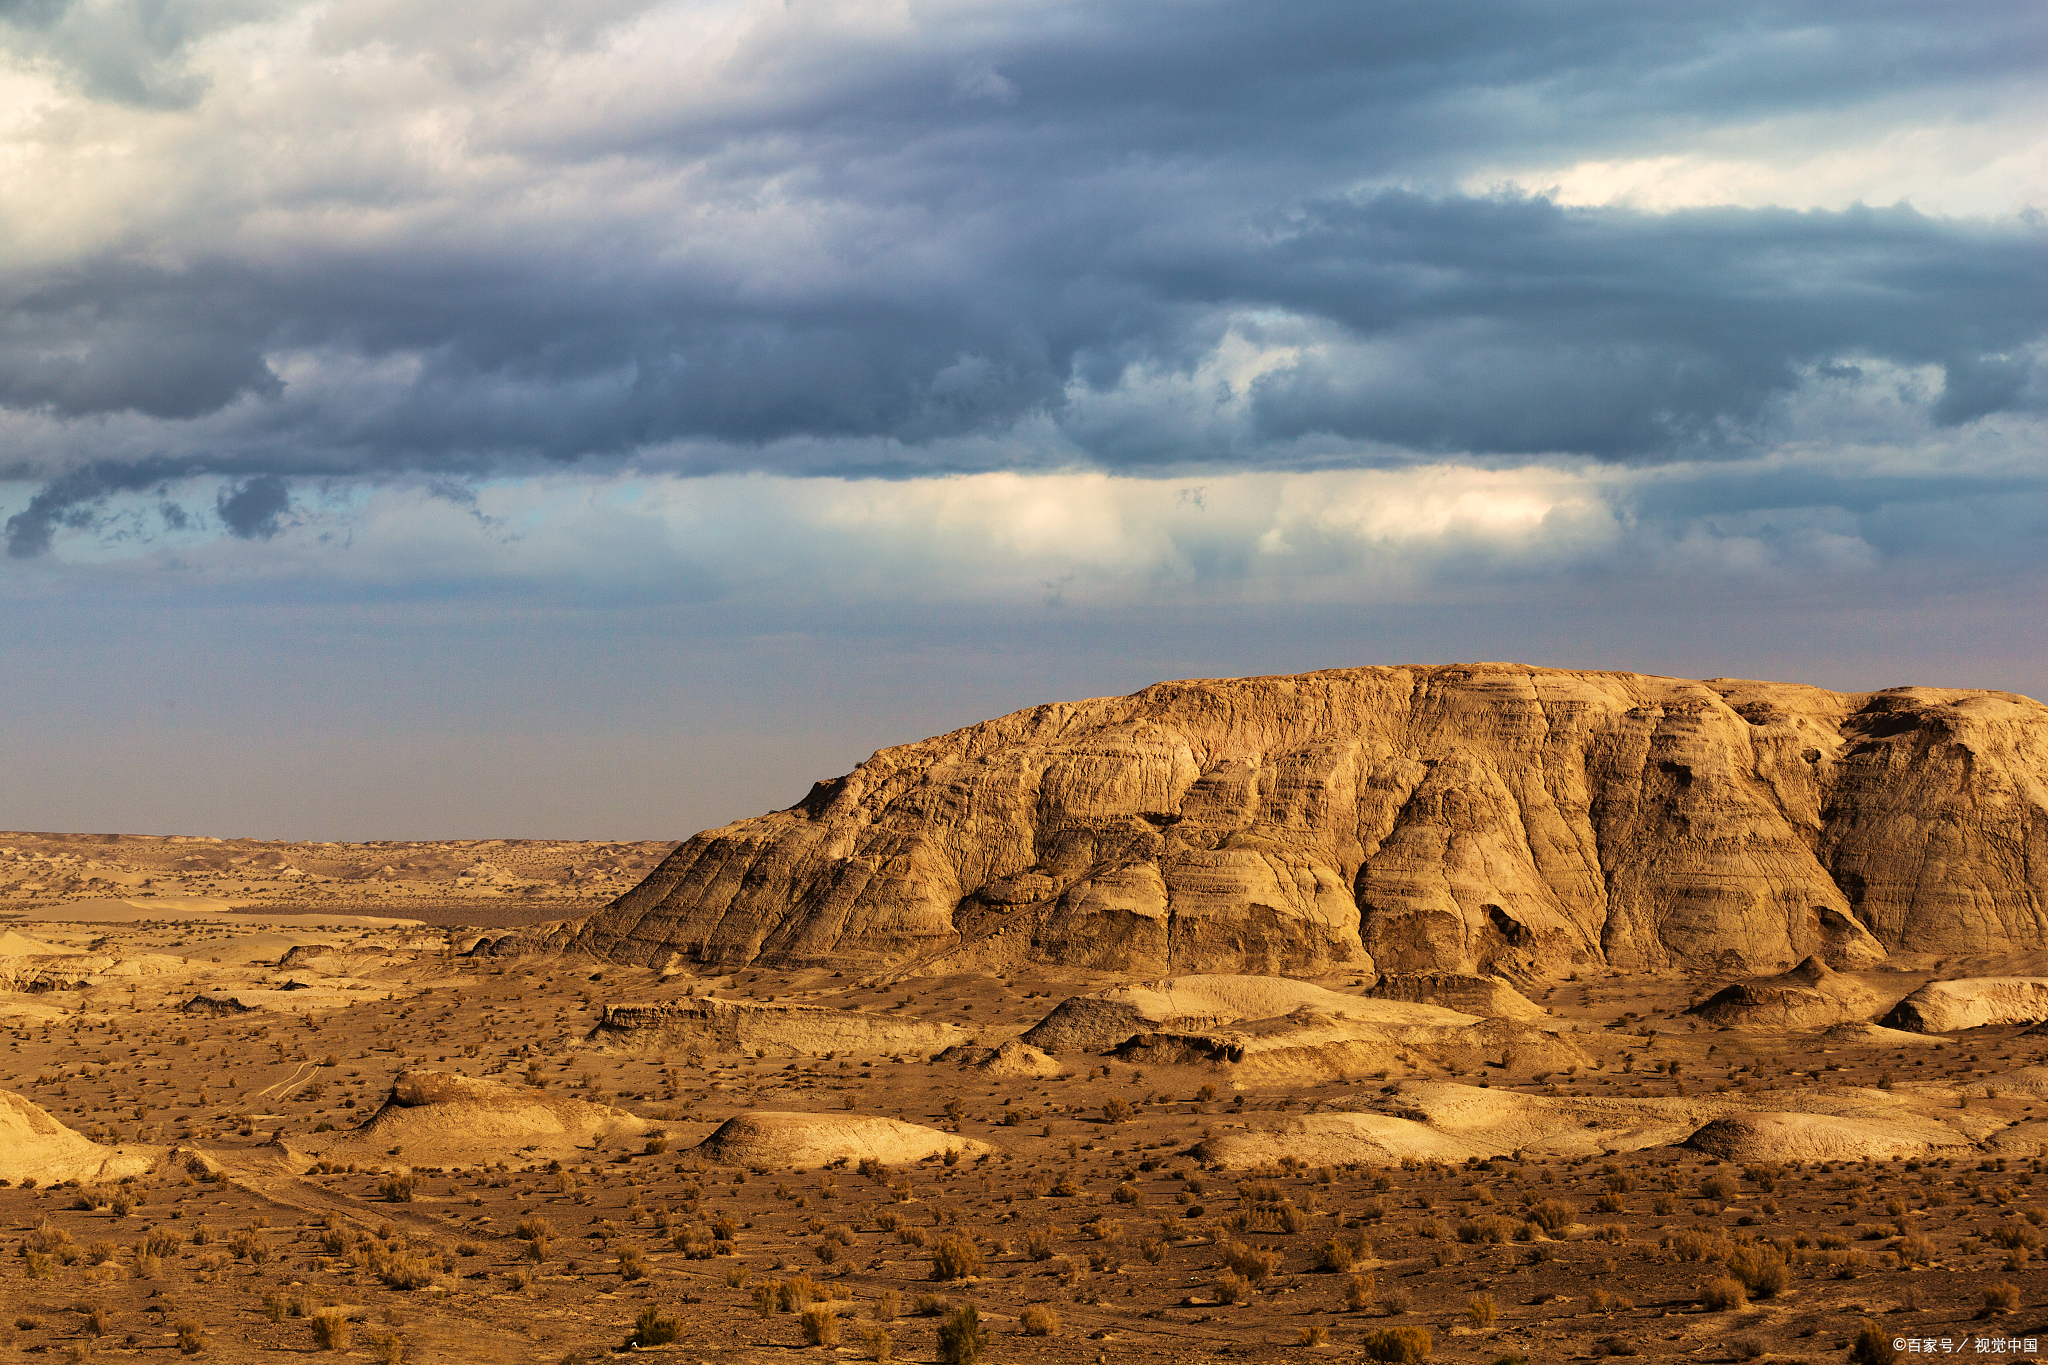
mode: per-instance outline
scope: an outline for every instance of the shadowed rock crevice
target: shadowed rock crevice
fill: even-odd
[[[1810,956],[1837,970],[1866,966],[1893,950],[1990,953],[2048,947],[2048,708],[2012,694],[1911,687],[1855,696],[1796,685],[1477,665],[1339,670],[1298,676],[1157,684],[1131,696],[1043,706],[877,754],[850,774],[817,784],[799,805],[696,835],[611,907],[549,936],[549,942],[629,963],[661,963],[674,954],[706,966],[991,968],[1030,961],[1142,975],[1217,972],[1307,976],[1349,971],[1490,973],[1520,979],[1594,966],[1781,971]]]

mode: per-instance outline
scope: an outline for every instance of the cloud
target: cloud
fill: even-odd
[[[14,113],[0,115],[15,158],[0,206],[26,229],[0,250],[0,472],[27,489],[7,522],[9,555],[32,559],[91,527],[104,500],[173,478],[219,481],[218,529],[270,545],[306,481],[517,478],[562,469],[901,477],[1074,468],[1135,472],[1665,464],[1757,458],[1832,403],[1841,430],[1931,450],[1941,431],[2044,410],[2048,231],[2025,215],[1945,217],[1907,206],[1699,206],[1695,189],[1640,204],[1585,170],[1557,196],[1478,184],[1518,169],[1713,165],[1719,184],[1796,184],[1784,170],[1863,150],[1861,187],[1909,200],[1941,159],[1877,155],[1932,127],[1972,158],[1955,183],[1979,183],[1998,141],[1954,131],[2022,118],[2048,57],[2025,6],[1741,6],[1696,16],[1603,2],[1566,6],[1133,5],[520,3],[456,22],[403,5],[173,0],[143,10],[47,0],[0,9]],[[1917,376],[1908,398],[1841,381],[1856,366]]]
[[[222,489],[217,499],[216,508],[223,523],[231,535],[243,539],[270,539],[278,533],[283,515],[291,509],[291,498],[288,485],[282,477],[273,474],[254,476],[231,489]]]

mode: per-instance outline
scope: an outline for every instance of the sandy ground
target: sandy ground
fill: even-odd
[[[664,976],[586,961],[470,955],[479,935],[428,925],[365,925],[273,911],[111,923],[15,918],[0,949],[60,984],[0,991],[0,1083],[96,1141],[162,1149],[151,1172],[118,1183],[0,1187],[0,1353],[175,1355],[181,1323],[201,1359],[266,1360],[318,1351],[316,1313],[342,1309],[349,1359],[590,1362],[626,1344],[644,1310],[677,1324],[678,1341],[648,1349],[690,1360],[936,1359],[943,1313],[975,1304],[994,1360],[1362,1357],[1391,1328],[1426,1330],[1435,1362],[1599,1358],[1839,1360],[1866,1319],[1890,1339],[2042,1338],[2048,1181],[2033,1121],[2048,1129],[2048,1098],[2024,1069],[2048,1060],[2048,1040],[2008,1026],[1937,1039],[1697,1027],[1680,1012],[1726,982],[1702,977],[1609,974],[1528,987],[1590,1062],[1542,1074],[1495,1057],[1451,1072],[1413,1062],[1324,1082],[1248,1077],[1228,1062],[1138,1068],[1105,1056],[1063,1056],[1061,1077],[1008,1077],[919,1053],[628,1051],[589,1038],[603,1005],[725,998],[959,1025],[985,1045],[1013,1036],[1101,978],[1051,972],[886,980],[815,972]],[[1254,1169],[1218,1169],[1203,1158],[1223,1140],[1329,1114],[1400,1112],[1445,1083],[1562,1102],[1673,1100],[1782,1107],[1905,1097],[1969,1143],[1920,1160],[1719,1160],[1664,1140],[1638,1150],[1596,1133],[1596,1151],[1400,1163],[1278,1157]],[[537,1141],[461,1169],[410,1143],[306,1169],[382,1104],[402,1071],[444,1069],[628,1111],[652,1127],[542,1160]],[[728,1118],[765,1110],[894,1118],[987,1144],[987,1155],[841,1168],[714,1164],[690,1150]],[[777,1287],[834,1301],[837,1346],[807,1346],[801,1313],[779,1311]],[[1918,962],[1861,977],[1893,1001],[1938,972]],[[1758,1282],[1740,1306],[1704,1307],[1704,1287],[1735,1269]],[[412,902],[364,895],[348,907],[404,920]],[[62,960],[105,967],[62,985]],[[1354,996],[1368,983],[1346,976],[1318,984]]]
[[[82,901],[160,901],[178,908],[236,908],[252,913],[361,913],[457,926],[500,927],[529,924],[588,913],[636,884],[676,846],[671,842],[561,841],[511,839],[348,843],[270,841],[197,837],[0,832],[0,914],[49,915],[57,907]]]

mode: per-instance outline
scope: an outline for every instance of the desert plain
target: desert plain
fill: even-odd
[[[2048,956],[2039,915],[2043,707],[2005,694],[1869,694],[1481,666],[1201,684],[1037,711],[882,754],[788,809],[674,844],[475,841],[364,844],[0,834],[0,1353],[29,1357],[588,1362],[624,1353],[718,1362],[1196,1359],[1867,1361],[1921,1354],[2039,1354],[2048,1299]]]

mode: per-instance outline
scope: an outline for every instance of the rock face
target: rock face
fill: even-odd
[[[1842,1023],[1868,1021],[1881,1012],[1887,998],[1853,978],[1834,971],[1817,957],[1809,957],[1787,973],[1729,986],[1687,1012],[1713,1024],[1733,1026],[1762,1026],[1786,1028],[1820,1028]]]
[[[1996,953],[2048,946],[2048,708],[2015,694],[1913,688],[1850,695],[1804,686],[1484,665],[1348,669],[1290,677],[1163,683],[1126,697],[1042,706],[877,755],[789,808],[696,835],[612,906],[551,936],[551,944],[645,965],[681,956],[712,966],[990,967],[1029,961],[1148,975],[1193,971],[1312,975],[1344,970],[1539,973],[1591,965],[1781,970],[1812,954],[1838,969],[1867,964],[1891,949]]]
[[[1889,1028],[1922,1033],[1943,1033],[1991,1025],[2033,1023],[2048,1020],[2048,978],[2024,977],[1987,977],[1931,982],[1902,999],[1881,1022]]]

